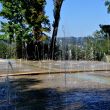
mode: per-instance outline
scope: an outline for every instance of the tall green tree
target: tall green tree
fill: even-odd
[[[34,36],[35,40],[34,45],[31,41],[31,44],[28,45],[31,45],[33,47],[32,45],[36,46],[35,47],[36,54],[35,52],[36,55],[37,53],[38,58],[41,59],[42,53],[42,49],[43,45],[42,47],[43,43],[42,40],[46,39],[48,37],[46,33],[50,31],[50,25],[49,21],[48,16],[45,15],[45,10],[46,0],[20,0],[22,2],[21,4],[24,11],[24,16],[26,20],[26,22],[30,25],[28,26],[32,27],[32,32]],[[29,48],[28,50],[30,50]]]
[[[20,0],[22,3],[21,4],[24,11],[24,16],[28,24],[32,27],[34,36],[35,36],[36,41],[41,40],[43,36],[44,38],[46,35],[45,33],[50,31],[50,25],[49,21],[48,16],[45,15],[45,10],[46,0]]]
[[[44,7],[45,9],[46,1],[44,0],[11,0],[3,1],[5,0],[0,0],[0,3],[2,3],[2,11],[0,12],[0,16],[2,16],[8,20],[8,22],[7,24],[3,24],[4,30],[8,29],[7,30],[8,34],[10,38],[10,40],[16,37],[16,43],[17,57],[20,58],[22,57],[22,49],[24,46],[24,41],[27,40],[29,45],[33,47],[33,40],[35,40],[37,42],[43,40],[41,39],[45,39],[41,37],[47,37],[45,33],[50,31],[50,26],[49,21],[47,16],[45,16],[45,12]],[[33,33],[34,37],[34,38],[28,34]],[[32,50],[34,50],[30,48],[29,50],[32,54],[33,53]]]
[[[10,41],[10,44],[14,38],[16,42],[16,48],[17,58],[22,58],[22,44],[23,36],[23,32],[25,28],[25,20],[23,16],[23,11],[21,5],[20,6],[21,2],[18,0],[9,0],[5,1],[7,0],[3,1],[5,0],[0,0],[0,2],[2,5],[2,9],[0,13],[0,16],[5,17],[3,18],[7,19],[7,23],[2,23],[2,30],[0,31],[4,31],[9,37]]]
[[[50,58],[53,59],[54,55],[55,47],[56,43],[56,39],[59,25],[60,17],[61,8],[64,0],[53,0],[54,6],[54,11],[53,9],[54,16],[53,29],[52,38],[50,48]]]

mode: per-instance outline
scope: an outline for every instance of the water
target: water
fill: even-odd
[[[24,66],[24,62],[20,61],[20,65],[23,70],[19,68],[20,70],[18,71],[31,71],[31,72],[36,69],[37,67],[36,72],[38,68],[39,72],[39,68],[45,71],[49,70],[48,71],[48,74],[33,75],[25,76],[17,76],[13,77],[9,76],[8,78],[5,77],[6,80],[1,81],[0,85],[1,84],[3,84],[3,89],[1,88],[0,90],[2,90],[1,93],[4,91],[4,87],[9,93],[9,95],[5,95],[4,99],[3,98],[3,97],[0,99],[4,100],[7,99],[7,96],[9,96],[9,103],[2,102],[4,103],[0,104],[1,108],[1,109],[5,110],[5,108],[7,108],[11,110],[17,109],[18,110],[102,110],[102,109],[106,110],[110,109],[109,102],[110,104],[110,71],[108,71],[110,65],[103,62],[98,62],[78,61],[47,61],[35,62],[27,61],[27,65],[25,64]],[[7,68],[9,74],[17,71],[13,67],[14,63],[7,63],[10,65]],[[68,70],[84,70],[85,72],[81,73],[75,73],[69,72],[67,73]],[[64,73],[55,74],[51,74],[51,70],[52,71],[55,70],[64,71]],[[102,69],[102,66],[105,71],[103,71],[95,72],[95,69]],[[87,72],[86,73],[86,69],[91,69],[91,72]],[[16,95],[12,95],[16,93]],[[13,87],[14,89],[11,88]]]
[[[109,86],[110,82],[110,77],[103,77],[95,75],[91,72],[88,74],[86,74],[86,71],[84,74],[80,73],[74,74],[68,74],[69,79],[70,77],[77,78],[83,80],[91,81],[96,82],[102,84],[108,84]],[[105,73],[106,73],[106,72],[105,71]],[[99,72],[99,74],[100,74],[100,73]]]
[[[55,78],[48,77],[48,74],[46,75],[27,76],[17,77],[17,81],[21,92],[20,96],[22,97],[22,101],[19,103],[18,110],[109,110],[110,108],[110,104],[109,106],[110,100],[110,77],[102,76],[101,77],[99,73],[95,72],[97,73],[89,72],[91,73],[79,73],[75,74],[71,73],[66,74],[66,80],[67,80],[66,84],[66,88],[65,89],[65,84],[64,77],[65,73],[63,74],[55,74],[51,75]],[[102,72],[103,75],[106,73]],[[21,84],[19,83],[22,82]]]
[[[2,77],[0,83],[0,110],[15,110],[15,105],[14,107],[13,100],[15,103],[16,95],[15,90],[13,89],[11,84],[10,83],[10,77],[9,79],[10,69],[12,73],[14,71],[13,68],[12,64],[9,60],[7,63],[9,64],[7,64],[8,68],[7,66],[7,71],[6,76]]]

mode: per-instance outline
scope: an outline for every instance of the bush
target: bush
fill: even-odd
[[[6,42],[2,40],[0,42],[0,58],[15,58],[16,55],[15,46],[14,44],[11,45]]]

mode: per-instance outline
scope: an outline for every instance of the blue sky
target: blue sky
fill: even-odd
[[[63,36],[62,27],[66,28],[65,29],[65,32],[66,36],[72,36],[81,37],[93,34],[96,30],[99,30],[99,24],[110,24],[110,14],[107,13],[107,9],[104,4],[104,0],[65,0],[62,7],[61,14],[60,24],[59,29],[58,36]],[[52,24],[53,21],[53,0],[47,0],[46,13],[49,17]]]
[[[61,12],[61,17],[59,26],[58,37],[62,37],[64,36],[62,30],[62,26],[65,30],[65,35],[69,37],[70,36],[81,37],[93,34],[96,30],[99,30],[99,24],[110,24],[110,14],[107,13],[107,9],[104,4],[104,0],[64,0],[64,1]],[[46,13],[49,17],[51,25],[53,22],[53,0],[47,0],[46,11]],[[50,35],[51,37],[52,32],[51,30]],[[0,4],[0,8],[1,10],[1,6]],[[0,18],[0,20],[4,20],[2,19]]]

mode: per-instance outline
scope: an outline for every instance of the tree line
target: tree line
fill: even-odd
[[[1,21],[1,25],[0,32],[2,33],[0,36],[0,46],[0,57],[5,58],[15,57],[20,58],[34,59],[38,60],[47,59],[74,59],[78,60],[82,59],[89,60],[100,60],[103,58],[104,54],[110,54],[110,44],[109,46],[110,38],[110,25],[100,25],[100,30],[95,32],[93,35],[89,36],[84,40],[83,45],[79,45],[73,44],[69,47],[67,46],[63,48],[63,50],[59,47],[62,45],[57,43],[57,35],[59,24],[60,18],[60,14],[61,10],[64,0],[53,0],[53,7],[54,5],[53,14],[54,18],[52,26],[53,26],[53,30],[51,38],[50,36],[49,38],[48,34],[51,30],[51,25],[48,17],[45,12],[46,0],[0,0],[0,2],[2,6],[2,8],[0,12],[0,16],[6,19],[8,21],[4,22]],[[108,13],[110,13],[110,1],[106,0],[105,3],[106,8],[107,6]],[[71,50],[71,58],[69,57],[70,51],[68,50]],[[66,52],[63,52],[64,48]],[[61,55],[64,54],[66,55]]]
[[[2,8],[0,12],[0,16],[6,19],[8,21],[6,22],[2,22],[1,20],[1,27],[0,32],[4,33],[5,36],[7,36],[8,40],[9,43],[11,44],[15,42],[16,44],[16,57],[19,58],[27,57],[29,59],[42,59],[43,55],[41,54],[44,54],[41,52],[46,51],[43,53],[48,53],[47,52],[48,50],[49,55],[47,55],[48,58],[53,59],[54,59],[54,51],[56,47],[55,45],[58,28],[60,17],[60,13],[62,4],[64,0],[53,0],[54,8],[54,16],[53,27],[53,31],[52,40],[48,40],[50,39],[47,34],[48,33],[49,33],[51,29],[50,27],[51,27],[50,23],[49,18],[45,13],[46,0],[0,0],[0,2],[2,6]],[[48,43],[44,43],[47,39]]]

